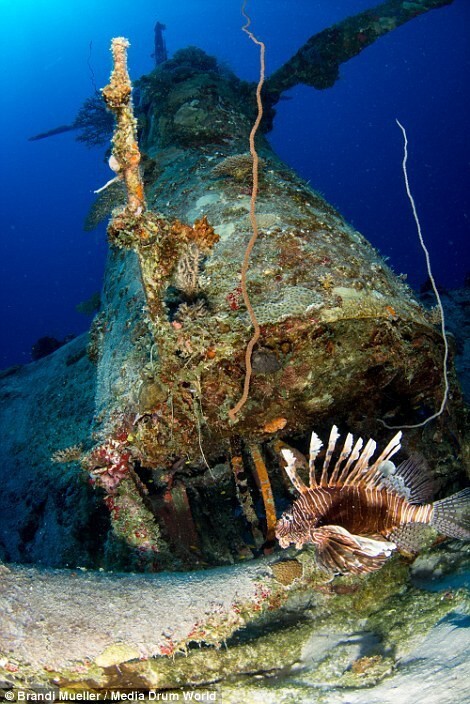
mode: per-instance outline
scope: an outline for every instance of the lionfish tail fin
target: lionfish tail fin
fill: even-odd
[[[470,487],[463,490],[447,498],[434,502],[431,523],[439,532],[448,537],[463,539],[470,539]]]
[[[328,525],[312,531],[311,538],[316,547],[317,561],[322,568],[328,571],[357,574],[375,571],[383,566],[384,562],[389,558],[396,546],[395,544],[382,539],[375,539],[351,534],[345,529],[337,525]]]

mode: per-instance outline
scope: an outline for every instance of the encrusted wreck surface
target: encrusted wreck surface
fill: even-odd
[[[237,415],[231,415],[242,392],[246,371],[246,349],[253,327],[242,298],[241,262],[252,234],[252,161],[246,151],[253,118],[249,87],[198,49],[181,51],[139,82],[140,148],[145,155],[145,202],[138,196],[139,207],[115,209],[108,231],[111,247],[96,346],[97,376],[95,435],[100,443],[84,462],[100,486],[113,494],[106,500],[117,534],[148,557],[148,567],[176,565],[175,556],[184,544],[205,561],[220,563],[243,555],[242,527],[217,529],[213,519],[219,482],[234,472],[238,498],[246,489],[246,479],[238,480],[242,460],[254,470],[265,507],[261,525],[271,535],[275,516],[273,496],[262,489],[270,479],[277,500],[286,499],[276,442],[280,439],[302,444],[311,428],[337,422],[377,437],[383,434],[382,418],[392,424],[419,422],[439,407],[443,392],[443,341],[434,319],[363,237],[275,156],[263,135],[257,143],[260,160],[256,213],[258,233],[246,276],[250,301],[261,332],[251,357],[252,373],[247,400]],[[256,546],[262,543],[253,501],[241,500]],[[441,425],[442,439],[458,428],[458,392],[453,384],[454,409]],[[116,136],[112,158],[124,174],[130,161]],[[448,480],[453,474],[445,441],[435,450],[433,459],[445,461]],[[408,437],[415,449],[420,447],[419,432]],[[150,528],[152,513],[163,530]],[[181,565],[193,562],[188,548]]]
[[[118,414],[161,411],[160,430],[155,432],[155,443],[161,448],[152,462],[164,462],[169,452],[176,456],[182,444],[193,462],[200,458],[198,423],[206,458],[217,457],[233,432],[253,440],[266,440],[265,424],[278,417],[285,418],[284,434],[299,434],[327,417],[347,418],[352,425],[365,415],[371,422],[388,415],[389,422],[417,420],[413,408],[435,408],[442,393],[442,343],[438,331],[405,284],[393,274],[362,236],[344,221],[340,215],[274,156],[265,140],[259,150],[263,159],[257,216],[260,233],[247,273],[250,297],[263,332],[254,357],[255,372],[248,401],[233,427],[227,415],[240,393],[244,375],[244,350],[250,335],[250,322],[240,297],[240,263],[251,232],[249,216],[251,180],[246,151],[251,120],[239,98],[245,86],[234,77],[219,69],[214,60],[195,49],[182,52],[140,83],[140,109],[146,116],[140,141],[142,149],[158,164],[159,177],[147,184],[147,206],[166,215],[159,232],[140,249],[143,289],[126,303],[131,309],[128,324],[134,333],[144,297],[148,301],[148,317],[141,316],[141,334],[148,330],[149,339],[128,352],[122,349],[122,330],[111,331],[102,338],[99,376],[108,379],[124,374],[122,382],[103,384],[99,391],[98,408],[107,408],[105,422]],[[204,216],[221,239],[204,251],[180,237],[175,221],[192,224]],[[119,272],[108,275],[114,286],[110,296],[127,296],[126,282],[118,286]],[[173,440],[169,445],[164,430],[171,425],[164,408],[172,401]],[[119,244],[132,244],[132,236],[124,233],[115,238]],[[117,364],[109,355],[109,348],[118,356]],[[108,318],[116,320],[114,308]]]
[[[221,442],[236,433],[252,440],[266,440],[265,424],[280,416],[286,419],[284,435],[300,433],[326,418],[347,418],[351,424],[366,415],[371,421],[386,416],[395,423],[416,420],[413,408],[436,408],[442,393],[442,344],[438,331],[405,284],[392,273],[368,243],[338,213],[276,158],[265,140],[258,148],[263,160],[256,212],[260,232],[248,270],[248,292],[263,333],[254,354],[255,373],[247,403],[233,426],[227,414],[239,395],[244,376],[244,351],[252,328],[240,296],[240,262],[252,232],[249,217],[251,184],[246,152],[252,115],[240,99],[244,86],[236,77],[220,70],[215,61],[194,49],[183,52],[140,82],[140,109],[146,116],[140,141],[142,149],[158,164],[159,176],[147,185],[147,204],[153,210],[164,212],[168,223],[140,249],[143,294],[148,298],[149,331],[155,344],[150,360],[151,342],[122,366],[124,373],[138,376],[140,397],[136,399],[136,384],[111,385],[100,394],[98,405],[108,408],[107,414],[143,413],[172,403],[172,422],[181,424],[179,433],[174,434],[174,454],[182,441],[193,462],[200,454],[196,429],[198,415],[206,458],[221,455]],[[204,216],[221,239],[213,245],[192,247],[179,233],[174,221],[191,224]],[[162,411],[159,446],[162,455],[172,449],[164,435],[169,422]],[[117,347],[113,334],[103,337],[103,352]],[[132,237],[124,233],[115,238],[119,244],[132,244]],[[119,373],[104,360],[105,376]]]

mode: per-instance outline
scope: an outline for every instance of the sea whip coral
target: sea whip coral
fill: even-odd
[[[251,21],[245,10],[246,0],[242,7],[242,13],[246,20],[246,24],[242,28],[252,41],[260,47],[260,75],[256,90],[257,110],[257,116],[249,135],[250,152],[253,160],[252,171],[252,187],[250,207],[250,217],[253,233],[245,252],[241,273],[241,287],[243,299],[253,325],[254,331],[245,351],[245,359],[246,371],[242,396],[237,403],[228,413],[230,419],[234,421],[236,415],[246,402],[248,397],[252,370],[251,358],[254,347],[260,336],[260,326],[248,294],[246,277],[252,250],[258,237],[258,227],[255,208],[258,191],[259,169],[259,159],[255,145],[255,137],[263,116],[263,105],[261,97],[261,91],[264,83],[265,69],[265,44],[256,38],[249,28]]]

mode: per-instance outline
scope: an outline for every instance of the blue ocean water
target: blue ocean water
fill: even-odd
[[[92,232],[83,232],[83,220],[94,198],[93,192],[111,177],[101,149],[90,149],[75,141],[74,132],[31,143],[27,137],[73,121],[84,100],[107,83],[110,67],[109,43],[112,36],[123,35],[131,39],[130,70],[134,79],[153,69],[153,30],[156,20],[165,23],[168,53],[195,44],[225,63],[243,79],[258,79],[258,52],[241,29],[240,0],[75,0],[0,0],[0,45],[2,109],[0,113],[0,132],[2,136],[0,297],[2,302],[0,367],[29,362],[31,346],[45,334],[59,338],[84,331],[90,322],[74,308],[101,287],[107,247],[104,226]],[[396,272],[407,274],[409,283],[418,288],[427,277],[402,179],[402,139],[395,117],[406,126],[410,143],[409,177],[438,283],[446,287],[461,286],[469,270],[468,245],[470,222],[469,183],[470,147],[468,136],[470,105],[470,5],[467,0],[455,0],[448,6],[431,12],[390,33],[341,68],[341,80],[325,92],[299,86],[278,104],[272,142],[279,155],[303,176],[382,252]],[[309,37],[345,17],[378,4],[370,0],[251,0],[248,4],[253,30],[267,45],[267,75],[289,59]]]

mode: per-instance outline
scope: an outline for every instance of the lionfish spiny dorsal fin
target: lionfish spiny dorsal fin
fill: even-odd
[[[369,461],[376,449],[376,443],[373,439],[369,439],[357,460],[354,466],[349,473],[344,482],[345,486],[356,482],[361,474],[365,473],[369,468]]]
[[[353,457],[356,453],[352,452],[349,460],[342,472],[337,482],[344,485],[350,485],[360,481],[364,487],[373,488],[390,488],[383,485],[383,474],[380,469],[401,447],[400,442],[402,434],[399,431],[392,439],[376,460],[371,465],[369,463],[376,449],[376,443],[373,439],[369,439],[364,448],[357,458]]]
[[[383,451],[375,461],[374,465],[377,465],[387,461],[395,454],[400,450],[401,446],[402,432],[398,431],[395,436],[391,439]]]
[[[331,461],[335,451],[337,442],[340,436],[337,426],[333,425],[331,430],[319,483],[316,478],[315,463],[323,443],[314,431],[311,435],[309,454],[309,488],[341,486],[351,485],[360,481],[364,487],[392,490],[390,484],[386,482],[385,476],[381,469],[400,448],[402,433],[398,432],[390,441],[383,451],[371,465],[369,463],[376,449],[376,443],[371,437],[363,448],[363,439],[359,437],[355,444],[352,434],[348,433],[330,478],[328,476]],[[299,493],[307,492],[307,487],[298,475],[296,467],[298,460],[291,448],[284,447],[280,451],[286,464],[285,469],[293,485]],[[415,470],[407,466],[407,474],[411,475]],[[395,470],[394,463],[390,463]]]
[[[343,447],[340,455],[336,463],[332,474],[329,481],[329,486],[335,486],[341,469],[342,464],[350,457],[352,449],[354,439],[351,433],[348,433]]]
[[[425,503],[431,500],[434,492],[434,488],[427,463],[421,455],[414,454],[404,461],[397,468],[391,463],[393,469],[389,472],[386,471],[388,467],[383,463],[379,468],[382,474],[382,478],[380,486],[398,493],[411,503]]]
[[[397,453],[401,447],[401,443],[402,433],[400,430],[390,441],[384,450],[374,462],[370,469],[379,467],[383,463],[389,461],[391,457]]]
[[[301,494],[305,493],[308,489],[304,483],[300,478],[297,472],[295,467],[296,463],[296,458],[292,450],[285,448],[281,449],[281,453],[286,463],[285,470],[291,482],[297,491]]]
[[[336,425],[333,425],[331,429],[327,448],[322,470],[320,481],[320,487],[327,487],[329,483],[328,480],[328,471],[332,456],[335,450],[337,440],[340,436]]]
[[[358,438],[352,450],[348,460],[346,464],[342,470],[337,480],[336,484],[342,484],[347,476],[352,466],[359,456],[363,445],[363,438]]]
[[[402,434],[400,430],[389,442],[383,451],[367,470],[367,474],[362,479],[365,485],[371,488],[382,489],[386,489],[393,492],[394,490],[390,483],[384,480],[384,468],[391,467],[395,473],[396,471],[395,465],[389,459],[400,450]],[[400,496],[400,492],[395,490]]]
[[[312,432],[310,441],[309,456],[309,482],[310,488],[314,488],[318,486],[315,475],[315,461],[323,444],[318,435],[314,432]]]

